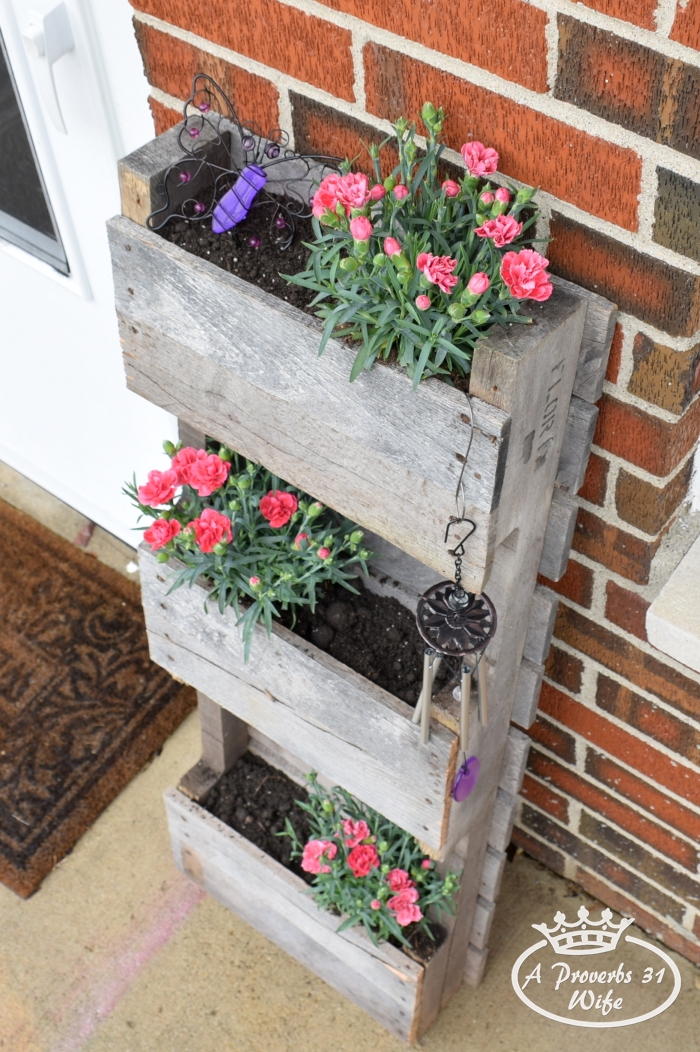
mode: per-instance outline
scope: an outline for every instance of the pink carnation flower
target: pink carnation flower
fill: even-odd
[[[340,180],[340,176],[334,173],[325,177],[321,182],[314,196],[312,204],[312,209],[313,215],[322,220],[325,216],[327,210],[335,213],[335,209],[338,199],[338,195]]]
[[[416,296],[415,304],[419,310],[424,311],[430,308],[431,304],[430,297],[424,294]]]
[[[317,554],[319,559],[324,560],[328,558],[331,554],[331,550],[327,547],[323,547],[318,550]]]
[[[490,286],[490,280],[487,274],[483,272],[476,272],[471,278],[468,283],[467,288],[472,294],[479,295],[483,294]]]
[[[363,242],[368,240],[371,236],[373,232],[373,226],[369,219],[364,216],[359,216],[350,221],[350,231],[355,241]]]
[[[198,546],[203,553],[211,553],[216,545],[223,541],[229,543],[232,539],[231,521],[224,515],[212,508],[206,508],[202,512],[200,517],[188,524],[188,528],[193,528]]]
[[[391,890],[395,892],[399,892],[406,888],[415,887],[415,883],[410,877],[407,871],[397,868],[392,870],[388,873],[386,878]]]
[[[301,868],[307,872],[316,874],[321,873],[328,873],[331,871],[330,866],[324,863],[324,859],[333,860],[337,853],[337,846],[329,840],[311,840],[304,847],[301,863]]]
[[[226,482],[230,469],[230,464],[224,461],[216,454],[208,454],[203,449],[197,451],[196,458],[188,467],[188,482],[197,492],[200,497],[209,496]]]
[[[365,174],[352,172],[340,177],[337,192],[337,198],[345,208],[346,215],[350,215],[351,210],[364,208],[370,198],[369,179]]]
[[[395,914],[398,925],[405,926],[418,921],[422,919],[423,915],[419,907],[415,904],[419,897],[418,891],[412,887],[405,887],[397,894],[389,899],[387,905]]]
[[[401,184],[397,184],[393,192],[396,200],[401,201],[409,196],[409,189],[405,185]]]
[[[520,299],[525,299],[529,298],[538,301],[545,301],[552,295],[553,287],[546,272],[549,261],[534,250],[525,248],[519,252],[509,251],[503,257],[501,267],[501,276],[515,298]]]
[[[480,196],[479,200],[482,205],[489,205],[493,203],[494,199],[494,194],[489,191],[484,191]]]
[[[368,875],[373,867],[379,867],[379,856],[374,846],[366,844],[359,844],[350,851],[347,858],[347,863],[356,878],[364,877]]]
[[[429,858],[424,858],[421,863],[421,868],[428,870],[433,867],[433,861]]]
[[[275,490],[271,491],[260,499],[259,507],[262,514],[269,521],[271,528],[279,528],[287,523],[298,509],[298,502],[296,496],[286,491]]]
[[[164,472],[155,470],[148,473],[148,478],[146,484],[138,488],[138,499],[141,504],[153,507],[165,504],[172,500],[179,482],[177,473],[171,469]]]
[[[304,532],[301,532],[295,537],[294,544],[295,549],[300,550],[303,541],[308,541],[308,534]]]
[[[375,910],[379,910],[381,907],[381,903],[379,900],[375,899],[373,900],[372,900],[370,904],[371,908]]]
[[[384,186],[380,183],[373,185],[370,191],[370,200],[375,201],[375,202],[381,200],[385,197],[386,193]]]
[[[430,282],[437,285],[445,293],[449,295],[460,279],[453,273],[458,264],[457,260],[447,256],[434,256],[429,253],[420,253],[416,261],[416,265]]]
[[[510,194],[508,190],[504,188],[499,188],[496,192],[495,196],[498,201],[506,204],[510,202]]]
[[[249,578],[249,584],[251,588],[255,588],[259,586],[261,582],[261,580],[258,576],[254,575]]]
[[[500,248],[510,243],[518,237],[522,230],[522,223],[518,223],[512,216],[500,215],[495,218],[487,220],[482,226],[475,229],[475,233],[480,237],[493,239],[495,246]]]
[[[399,254],[401,251],[401,246],[397,239],[389,236],[385,238],[383,245],[384,253],[389,257]]]
[[[345,837],[345,845],[351,848],[355,847],[370,836],[370,828],[364,820],[355,821],[351,819],[342,820],[342,826]]]
[[[461,151],[466,166],[471,175],[480,176],[496,172],[498,164],[499,156],[495,149],[484,146],[481,142],[474,141],[463,144]]]
[[[442,189],[446,196],[452,198],[458,196],[460,192],[460,187],[458,183],[451,179],[447,179],[442,184]]]
[[[197,459],[198,452],[205,452],[202,450],[198,450],[192,447],[185,447],[178,452],[172,459],[171,464],[171,469],[177,473],[179,483],[183,485],[189,483],[190,471],[193,464]]]
[[[166,545],[180,533],[181,526],[177,520],[167,520],[162,518],[155,521],[149,529],[145,530],[144,535],[144,539],[151,547],[154,551],[162,548]]]

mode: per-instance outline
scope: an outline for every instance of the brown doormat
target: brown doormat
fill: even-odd
[[[150,660],[138,587],[24,514],[0,500],[0,834],[0,880],[24,898],[32,894],[43,879],[195,706],[195,691],[178,683]]]

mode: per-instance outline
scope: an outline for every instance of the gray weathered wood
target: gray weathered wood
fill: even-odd
[[[518,795],[522,786],[523,778],[531,741],[529,736],[515,727],[511,727],[508,734],[501,771],[501,776],[499,784],[500,788],[514,796]]]
[[[211,769],[224,774],[248,748],[249,739],[248,726],[242,721],[202,693],[198,691],[198,709],[200,721],[202,746],[202,762]]]
[[[422,1035],[439,1012],[439,997],[427,997],[426,976],[431,969],[443,970],[447,946],[442,947],[427,965],[421,965],[387,943],[376,947],[358,927],[337,934],[338,919],[317,908],[309,896],[306,884],[240,835],[174,789],[166,791],[165,800],[175,863],[179,868],[236,913],[375,1018],[399,1038],[411,1044]]]
[[[439,852],[445,846],[458,748],[457,736],[433,720],[430,744],[421,746],[419,729],[411,723],[411,707],[370,682],[277,623],[269,640],[261,625],[255,631],[249,663],[244,662],[241,637],[233,611],[204,610],[206,592],[202,585],[181,588],[167,596],[171,568],[157,562],[153,553],[141,547],[142,593],[152,659],[273,740],[292,743],[296,755]]]
[[[535,719],[544,672],[544,666],[523,658],[518,677],[515,699],[511,716],[512,720],[520,727],[527,729],[531,726]]]
[[[550,589],[538,583],[534,591],[528,624],[527,635],[523,652],[523,656],[535,664],[544,664],[549,653],[554,625],[560,597]]]
[[[553,275],[552,280],[556,288],[575,293],[586,300],[588,307],[576,376],[573,391],[574,395],[591,403],[597,402],[602,395],[609,354],[617,317],[617,306],[598,294]]]
[[[555,582],[559,581],[566,571],[578,513],[578,503],[557,487],[553,494],[546,530],[539,571],[546,578]]]
[[[206,437],[204,431],[198,430],[194,428],[185,420],[178,420],[178,433],[179,439],[183,447],[204,448]]]
[[[178,785],[179,790],[192,800],[198,803],[205,801],[210,791],[221,777],[221,772],[208,766],[200,759],[181,779]]]
[[[572,397],[569,408],[564,439],[560,456],[556,481],[558,486],[572,495],[577,494],[583,484],[598,415],[598,407],[577,397]]]
[[[470,944],[479,949],[485,949],[488,940],[495,910],[495,902],[484,899],[479,896],[477,900],[473,923],[470,938]]]
[[[505,851],[509,844],[511,835],[515,811],[517,804],[517,798],[499,788],[497,793],[492,820],[488,836],[488,844],[497,851]]]
[[[474,946],[469,945],[466,958],[464,977],[469,986],[476,987],[480,984],[483,977],[488,955],[488,948],[480,949]]]
[[[479,895],[488,901],[496,901],[499,894],[503,872],[507,856],[505,851],[497,851],[489,846],[486,851],[484,858]]]

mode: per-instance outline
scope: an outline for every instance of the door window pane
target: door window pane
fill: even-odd
[[[0,35],[0,237],[22,248],[52,265],[63,273],[68,273],[67,261],[55,224],[16,88],[3,42]]]

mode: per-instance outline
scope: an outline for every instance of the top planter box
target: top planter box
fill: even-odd
[[[470,434],[468,402],[460,392],[437,380],[422,383],[416,393],[404,372],[382,364],[348,383],[353,353],[339,341],[330,341],[322,358],[317,357],[321,328],[317,320],[250,284],[182,250],[140,225],[157,199],[156,188],[163,169],[180,155],[174,129],[120,163],[125,211],[136,218],[118,217],[109,223],[117,307],[128,385],[132,390],[220,440],[378,534],[447,578],[453,575],[453,562],[444,545],[445,523],[455,511],[455,489]],[[535,324],[496,331],[476,347],[470,384],[475,421],[474,438],[465,475],[466,512],[477,524],[463,563],[464,584],[480,592],[486,583],[496,547],[513,532],[530,503],[552,499],[539,484],[540,470],[549,457],[558,457],[573,385],[590,385],[596,362],[604,362],[611,314],[606,303],[561,282],[546,304],[527,304]]]

